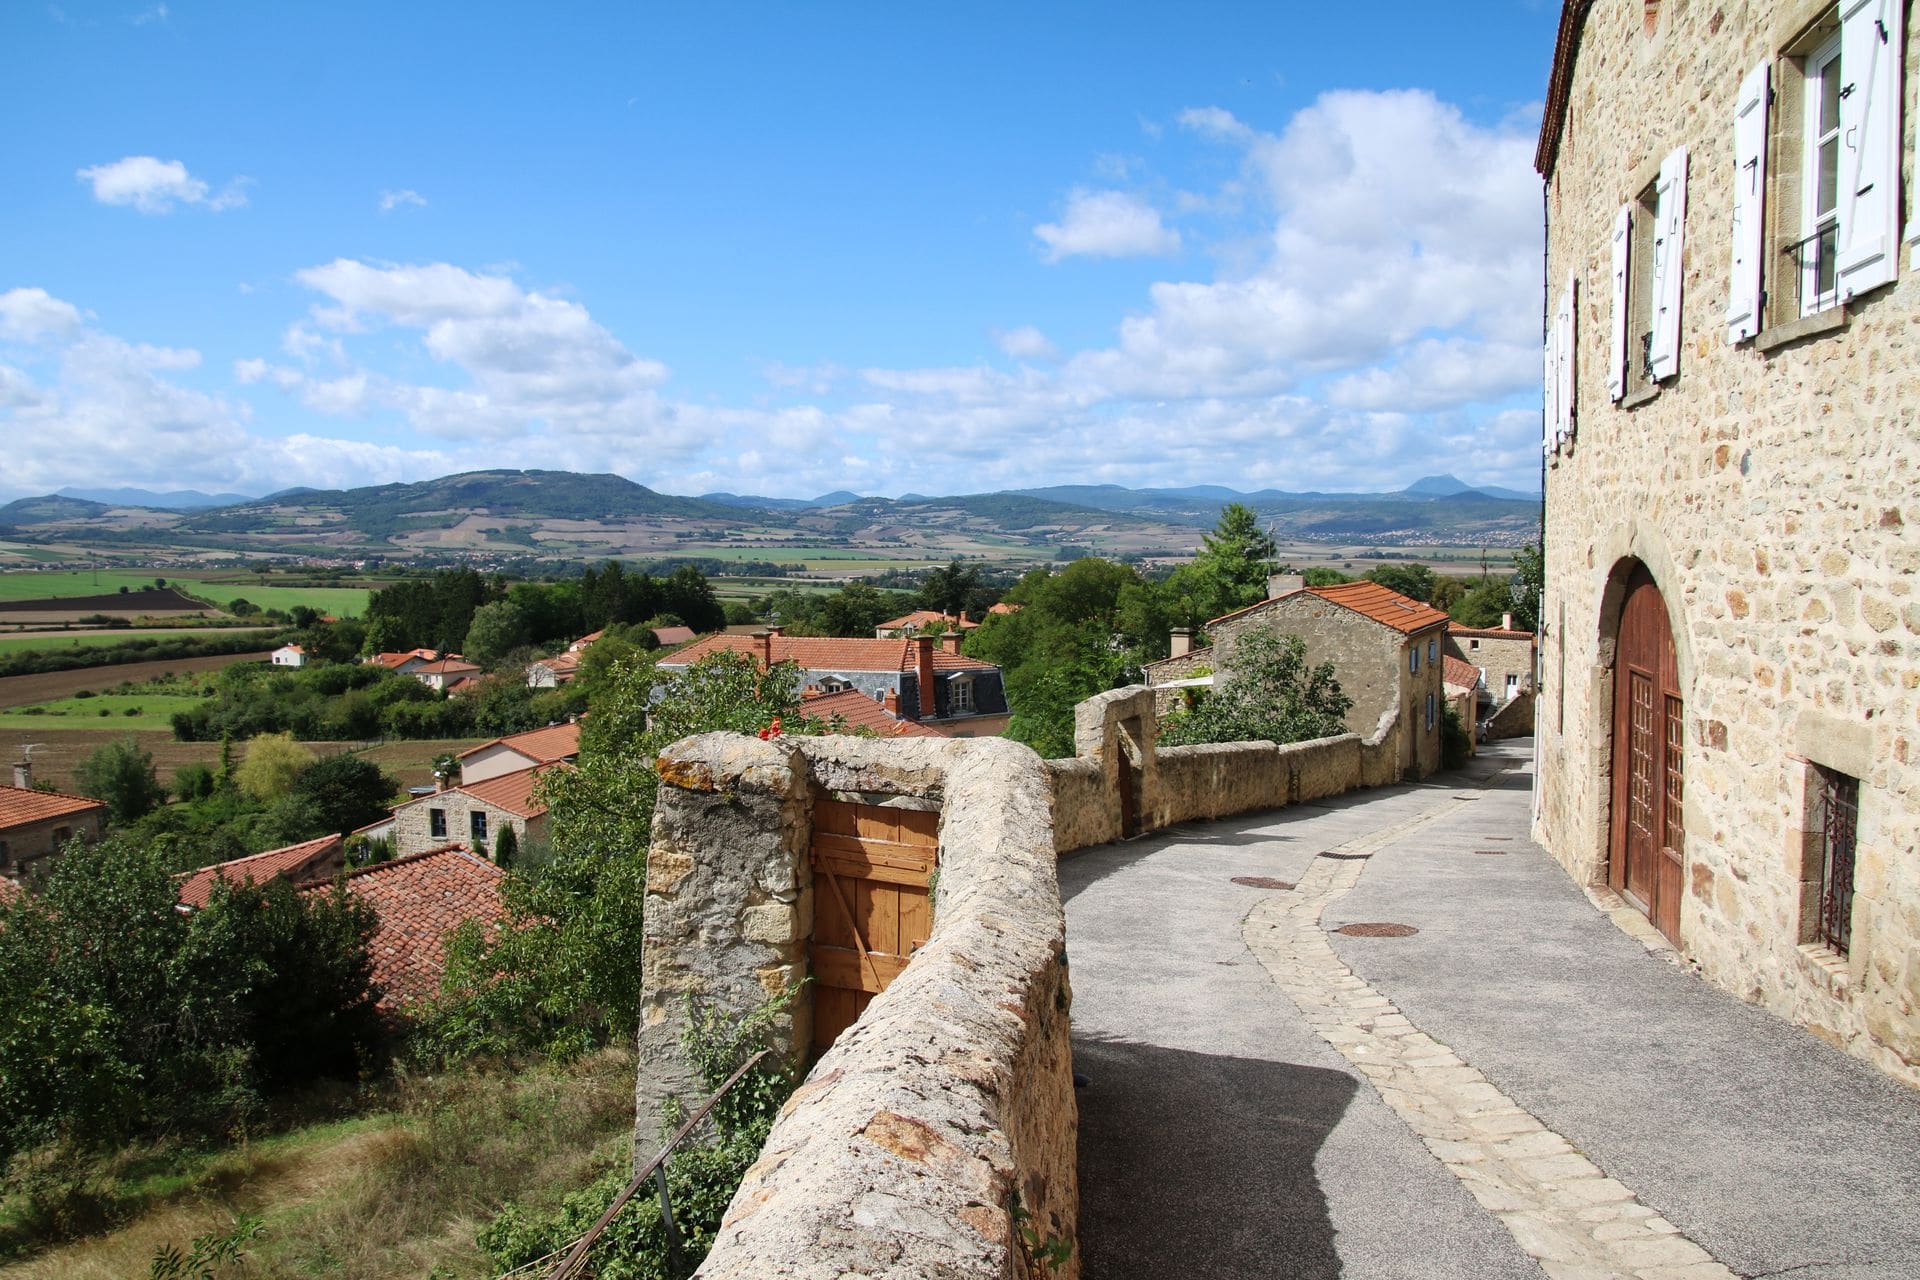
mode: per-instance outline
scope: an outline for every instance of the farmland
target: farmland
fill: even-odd
[[[170,731],[170,716],[193,707],[201,698],[198,692],[173,689],[166,692],[150,691],[82,695],[0,711],[0,732],[11,731],[36,732],[44,725],[54,725],[73,728],[87,727],[103,731]]]
[[[99,746],[129,732],[123,721],[109,719],[92,728],[34,726],[30,729],[0,728],[0,751],[9,763],[22,759],[22,745],[34,744],[31,760],[35,778],[66,792],[75,788],[74,770]],[[403,787],[432,784],[431,761],[447,751],[458,752],[476,744],[477,739],[424,739],[381,743],[366,748],[361,754],[395,776]],[[220,742],[178,742],[165,729],[132,729],[131,734],[140,748],[152,754],[159,779],[170,784],[176,771],[187,763],[199,763],[217,767],[221,753]],[[356,743],[315,741],[304,744],[317,755],[325,756],[356,748]]]
[[[158,627],[103,630],[33,630],[0,634],[0,657],[24,651],[56,651],[74,649],[108,649],[120,646],[133,639],[153,637],[180,638],[219,636],[269,632],[272,628],[210,627]]]
[[[265,610],[288,610],[301,605],[335,616],[355,616],[364,613],[370,592],[368,586],[282,585],[267,577],[238,571],[215,574],[192,574],[176,577],[162,571],[89,569],[65,571],[33,571],[0,574],[0,609],[8,602],[59,598],[110,597],[97,608],[76,606],[79,612],[127,610],[131,607],[119,593],[124,586],[130,594],[151,588],[157,576],[188,593],[214,602],[223,611],[241,598]]]
[[[242,661],[264,661],[268,655],[262,651],[255,653],[161,660],[86,668],[41,674],[0,677],[0,708],[13,708],[69,698],[82,690],[98,692],[125,682],[141,683],[166,674],[217,670]]]

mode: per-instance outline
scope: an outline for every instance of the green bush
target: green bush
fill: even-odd
[[[1473,752],[1471,739],[1456,709],[1449,703],[1444,707],[1441,728],[1441,759],[1442,767],[1450,770],[1464,767]]]

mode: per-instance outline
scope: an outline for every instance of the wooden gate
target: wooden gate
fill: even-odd
[[[814,932],[808,955],[814,984],[813,1002],[814,1050],[824,1052],[906,965],[914,950],[926,942],[931,926],[930,878],[936,867],[938,813],[823,800],[815,802],[810,854],[814,883]]]
[[[1663,598],[1647,569],[1639,567],[1629,579],[1621,617],[1614,672],[1611,832],[1609,883],[1646,914],[1660,931],[1677,944],[1684,855],[1683,792],[1684,712],[1673,642]]]

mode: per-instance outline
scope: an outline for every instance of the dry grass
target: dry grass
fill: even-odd
[[[170,1243],[184,1251],[194,1236],[228,1231],[243,1213],[262,1218],[266,1228],[234,1275],[280,1278],[333,1276],[371,1279],[489,1277],[493,1269],[474,1241],[476,1234],[509,1198],[534,1207],[553,1207],[563,1195],[599,1175],[626,1151],[632,1118],[633,1058],[627,1051],[606,1051],[564,1070],[537,1068],[515,1075],[464,1072],[396,1084],[393,1109],[361,1120],[320,1126],[216,1157],[192,1182],[114,1232],[58,1248],[0,1270],[0,1280],[112,1280],[145,1274],[155,1252]]]

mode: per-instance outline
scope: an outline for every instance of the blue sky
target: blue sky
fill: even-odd
[[[612,471],[670,493],[968,492],[1051,483],[1386,489],[1438,470],[1529,489],[1538,485],[1539,188],[1529,166],[1558,7],[1542,3],[1482,4],[1465,24],[1450,5],[1293,5],[915,6],[64,3],[0,6],[0,103],[12,120],[0,230],[0,497],[103,484],[264,491],[414,479],[487,465]]]

